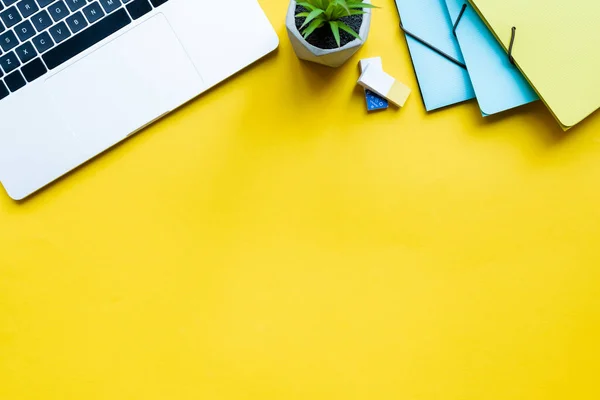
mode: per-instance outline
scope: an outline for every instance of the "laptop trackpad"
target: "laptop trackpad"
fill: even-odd
[[[95,51],[47,80],[45,86],[54,106],[72,132],[79,140],[86,151],[101,151],[200,93],[203,87],[202,80],[163,14],[158,14]]]

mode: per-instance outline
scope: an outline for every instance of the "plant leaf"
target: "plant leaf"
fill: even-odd
[[[353,9],[372,8],[380,8],[378,7],[368,3],[354,3],[348,5],[348,8]]]
[[[335,2],[331,2],[325,11],[325,15],[326,15],[328,20],[330,20],[334,19],[333,16],[334,12],[336,9],[336,7]]]
[[[337,20],[339,29],[340,29],[348,33],[352,36],[360,40],[362,40],[358,34],[351,28],[348,25],[341,21],[338,21]]]
[[[337,0],[337,4],[343,8],[346,12],[347,14],[345,15],[349,15],[350,10],[346,0]]]
[[[306,39],[309,35],[313,33],[314,31],[315,30],[323,25],[323,21],[320,19],[314,19],[308,26],[304,31],[302,36]]]
[[[318,8],[324,10],[327,8],[326,4],[324,4],[324,0],[312,0],[312,1],[316,8]]]
[[[316,9],[317,8],[308,2],[299,2],[295,4],[302,6],[306,9],[311,11]]]
[[[341,43],[339,30],[338,21],[329,21],[329,24],[332,31],[334,37],[339,48],[340,46],[341,48]]]
[[[310,14],[307,12],[303,12],[296,14],[295,17],[298,18],[302,17],[306,17]]]
[[[335,9],[335,11],[333,12],[331,20],[338,20],[342,17],[350,15],[346,12],[346,11],[342,6],[338,5]]]
[[[324,11],[320,9],[316,9],[312,11],[311,11],[307,17],[305,18],[304,22],[301,26],[300,29],[304,28],[304,27],[320,15],[324,13]]]

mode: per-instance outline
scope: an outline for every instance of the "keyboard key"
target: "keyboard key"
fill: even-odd
[[[52,3],[53,0],[36,0],[40,8],[43,8],[47,6]]]
[[[21,42],[25,42],[36,34],[36,32],[34,28],[31,23],[27,20],[25,20],[25,21],[15,27],[14,29],[18,37]]]
[[[11,74],[6,76],[4,80],[11,92],[15,92],[27,84],[23,77],[19,71],[16,71]]]
[[[13,71],[20,66],[20,63],[16,56],[14,52],[10,52],[0,57],[0,65],[6,74],[8,74]]]
[[[15,49],[15,52],[19,58],[22,64],[24,64],[28,62],[34,58],[37,54],[31,42],[28,42],[20,46]]]
[[[83,15],[81,12],[77,12],[77,13],[67,18],[67,23],[69,27],[73,33],[74,34],[80,31],[85,28],[88,24]]]
[[[121,1],[119,0],[100,0],[100,2],[106,13],[108,14],[112,12],[121,6]]]
[[[135,0],[127,6],[127,9],[134,20],[138,19],[152,10],[152,8],[148,0]]]
[[[34,0],[21,0],[17,5],[17,6],[23,17],[23,18],[27,18],[35,13],[40,10],[39,9],[38,5],[36,4]]]
[[[56,44],[57,44],[65,40],[72,35],[64,22],[60,22],[60,23],[50,28],[49,31]]]
[[[53,22],[48,13],[46,10],[43,10],[31,18],[31,20],[33,23],[35,27],[38,32],[41,32],[51,26]]]
[[[45,74],[47,70],[40,58],[38,58],[21,68],[21,70],[27,82],[31,82]]]
[[[83,11],[90,24],[94,23],[95,22],[99,19],[103,17],[105,14],[98,2],[95,2],[85,7]]]
[[[152,5],[155,7],[161,6],[162,5],[168,1],[169,0],[151,0]]]
[[[55,22],[57,22],[61,20],[66,17],[69,13],[68,9],[63,1],[59,1],[54,3],[48,8],[50,14]]]
[[[0,33],[2,33],[5,29],[5,28],[2,22],[0,20]]]
[[[9,7],[10,6],[17,2],[19,0],[3,0],[5,6]]]
[[[18,45],[19,44],[18,40],[12,30],[4,33],[5,34],[0,35],[0,47],[6,52],[12,49]]]
[[[0,100],[1,100],[8,96],[10,93],[4,82],[0,81]]]
[[[0,13],[0,17],[4,23],[4,25],[8,28],[10,28],[15,25],[22,21],[22,17],[21,16],[17,10],[17,8],[13,6]]]
[[[36,48],[39,53],[42,53],[48,50],[54,46],[54,44],[48,32],[43,32],[43,33],[35,37],[32,41]]]
[[[121,9],[108,16],[77,35],[51,50],[42,57],[48,68],[51,70],[77,55],[131,23],[131,21],[125,9]]]
[[[74,12],[78,10],[86,5],[86,0],[64,0],[71,11],[72,12]]]

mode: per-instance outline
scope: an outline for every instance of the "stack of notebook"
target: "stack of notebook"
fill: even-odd
[[[564,129],[570,128],[600,108],[600,0],[581,0],[577,2],[556,0],[395,0],[401,19],[401,28],[405,34],[424,103],[428,111],[476,98],[483,116],[494,114],[541,99]]]

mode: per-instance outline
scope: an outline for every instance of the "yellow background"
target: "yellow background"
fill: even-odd
[[[26,201],[18,203],[0,195],[0,400],[13,400],[362,399],[440,400],[593,399],[600,398],[600,115],[596,115],[565,134],[540,103],[484,120],[473,102],[426,115],[392,1],[379,0],[367,45],[346,65],[337,71],[297,61],[283,27],[287,4],[284,0],[261,0],[282,41],[278,52]],[[367,115],[361,89],[355,87],[359,57],[382,56],[385,69],[414,90],[405,108]]]

